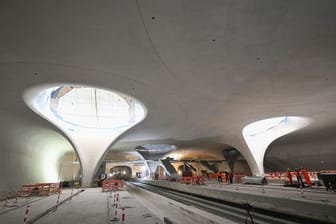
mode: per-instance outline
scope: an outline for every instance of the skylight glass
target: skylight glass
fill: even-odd
[[[118,94],[110,91],[88,87],[63,86],[54,88],[53,89],[50,96],[50,110],[56,117],[69,125],[75,127],[111,129],[122,129],[130,125],[143,118],[144,114],[144,111],[139,103],[135,100],[129,97]]]

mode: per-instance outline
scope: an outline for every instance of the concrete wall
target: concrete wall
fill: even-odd
[[[61,159],[59,173],[60,171],[60,180],[63,181],[79,180],[80,178],[81,173],[81,169],[79,161],[75,153],[76,152],[71,151],[69,152],[64,154],[60,159]]]
[[[43,126],[33,125],[33,121],[20,119],[20,117],[16,117],[15,122],[6,123],[10,115],[2,113],[1,115],[2,124],[0,127],[1,138],[0,136],[0,180],[0,199],[4,199],[6,192],[15,192],[20,189],[22,184],[25,184],[41,182],[56,182],[59,178],[60,159],[67,151],[73,151],[72,147],[67,140],[61,134],[57,132],[49,125],[47,123]]]
[[[265,155],[264,164],[266,170],[285,170],[290,167],[291,169],[304,167],[312,171],[317,171],[327,169],[336,169],[335,163],[336,159],[336,140],[332,133],[336,133],[336,129],[329,129],[330,133],[326,133],[326,131],[321,130],[320,134],[316,135],[308,134],[303,135],[298,134],[293,136],[286,136],[271,144]]]

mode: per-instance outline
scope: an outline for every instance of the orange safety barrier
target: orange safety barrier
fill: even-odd
[[[22,185],[22,189],[18,191],[17,192],[17,196],[22,196],[20,197],[29,196],[36,194],[40,196],[47,196],[51,193],[59,193],[61,192],[60,183],[38,183],[34,184]]]
[[[277,179],[279,179],[285,181],[285,182],[288,181],[287,172],[273,172],[271,173],[266,173],[265,175],[266,179],[272,180]],[[316,171],[308,171],[306,177],[305,175],[305,179],[309,179],[308,184],[310,180],[311,181],[318,181],[318,178],[317,173],[336,173],[336,170],[322,170],[318,172]],[[293,178],[295,179],[295,173],[296,172],[292,171],[290,173]],[[304,175],[302,172],[302,170],[300,170],[300,174],[304,176]],[[306,181],[307,183],[307,180]]]
[[[116,190],[123,190],[124,188],[124,180],[122,179],[112,179],[108,180],[104,180],[102,183],[102,192],[104,192]]]
[[[266,173],[265,175],[266,179],[284,179],[286,176],[286,172],[280,173],[282,172],[273,172],[271,173]],[[294,176],[294,172],[291,172],[291,175]]]
[[[191,177],[181,177],[180,179],[180,183],[189,184],[205,184],[205,180],[204,176],[195,176]]]

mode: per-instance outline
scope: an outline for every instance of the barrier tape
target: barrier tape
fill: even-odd
[[[25,214],[24,218],[23,223],[26,224],[28,219],[28,216],[30,205],[27,205],[26,207]]]

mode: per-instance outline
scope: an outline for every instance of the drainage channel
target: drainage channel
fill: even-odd
[[[57,207],[61,206],[61,205],[70,200],[72,200],[73,197],[78,195],[80,193],[86,191],[83,189],[66,198],[60,202],[59,203],[58,205],[55,205],[46,210],[38,215],[34,217],[29,219],[26,223],[27,224],[33,224],[35,223],[43,217],[50,213],[51,212],[56,211],[57,209]]]
[[[0,215],[3,215],[4,214],[12,211],[23,207],[29,205],[27,204],[32,204],[41,200],[46,199],[44,198],[37,198],[39,199],[34,199],[28,200],[22,203],[15,204],[7,207],[5,207],[1,210],[0,211]],[[10,207],[9,209],[5,209],[9,207]]]

